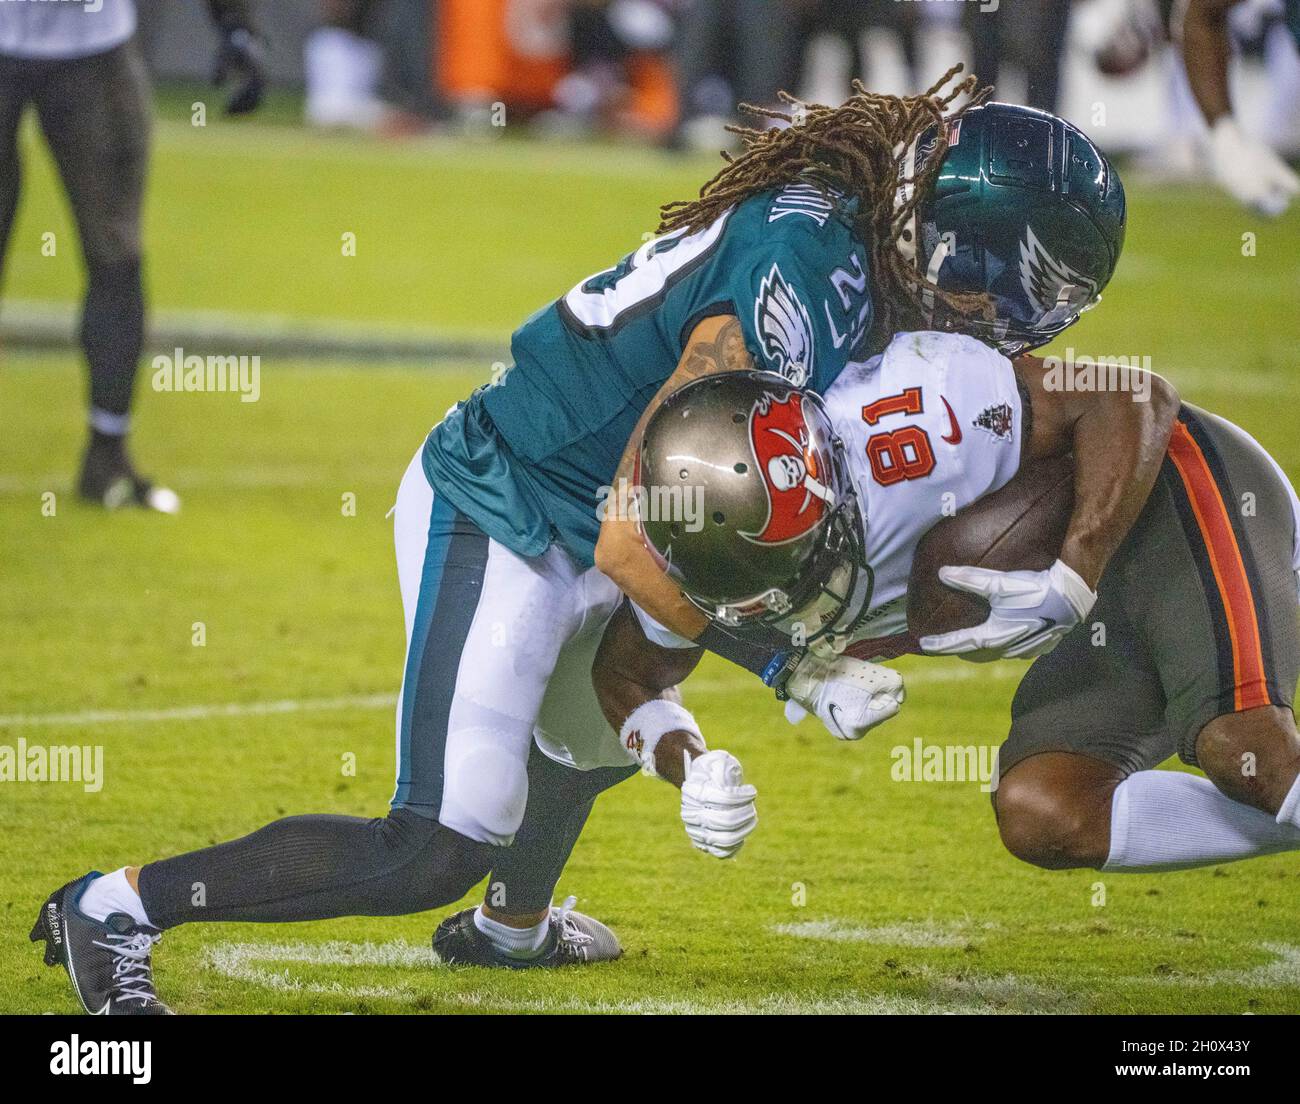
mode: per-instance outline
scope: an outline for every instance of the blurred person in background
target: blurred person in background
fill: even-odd
[[[1294,119],[1296,61],[1294,47],[1300,43],[1300,0],[1180,0],[1175,9],[1174,35],[1179,42],[1190,86],[1210,131],[1209,151],[1212,170],[1220,185],[1246,207],[1271,217],[1281,216],[1300,190],[1300,178],[1265,140],[1245,133],[1234,113],[1229,86],[1229,61],[1232,51],[1229,16],[1234,10],[1274,21],[1281,17],[1281,23],[1265,30],[1265,51],[1270,60],[1270,75],[1292,75],[1280,98],[1275,98],[1271,134],[1285,138],[1285,123]]]
[[[1086,7],[1097,41],[1086,44],[1101,71],[1111,77],[1130,77],[1157,55],[1166,68],[1166,113],[1157,142],[1137,160],[1144,176],[1157,181],[1201,180],[1209,173],[1242,204],[1266,215],[1281,215],[1300,186],[1295,174],[1276,152],[1300,148],[1300,52],[1296,47],[1300,28],[1300,0],[1092,0]],[[1256,134],[1248,133],[1233,108],[1228,70],[1234,47],[1246,51],[1262,50],[1270,93],[1264,118]],[[1171,52],[1164,49],[1171,37],[1177,45]]]
[[[1069,20],[1070,0],[1007,0],[994,6],[986,3],[964,4],[965,24],[971,40],[972,70],[981,80],[997,87],[1004,62],[1011,61],[1024,69],[1027,76],[1026,104],[1050,112],[1056,113],[1059,99],[1063,56]]]
[[[857,74],[865,83],[874,84],[864,36],[871,30],[884,29],[897,36],[906,72],[906,85],[909,90],[917,86],[918,33],[923,4],[886,0],[824,0],[809,10],[803,29],[805,39],[818,32],[828,32],[844,39],[857,61]]]
[[[571,0],[568,13],[568,32],[571,70],[556,83],[553,92],[554,108],[538,117],[543,130],[585,133],[600,129],[623,133],[651,130],[652,138],[655,120],[633,110],[638,58],[666,54],[671,47],[676,33],[675,18],[681,0]]]
[[[777,89],[793,87],[798,74],[799,31],[803,17],[816,6],[814,0],[687,0],[681,14],[676,59],[681,117],[671,144],[715,148],[721,140],[721,126],[736,121],[733,109],[736,101],[767,107],[775,106]]]
[[[433,24],[437,14],[437,0],[321,0],[321,25],[309,35],[304,45],[305,93],[305,119],[312,126],[402,134],[421,131],[445,112],[434,88],[432,51]]]
[[[144,336],[145,304],[142,279],[141,214],[152,114],[150,81],[135,39],[137,16],[133,0],[98,0],[94,3],[0,2],[0,274],[20,195],[19,126],[28,107],[33,107],[67,194],[78,229],[87,278],[79,335],[89,374],[89,438],[77,488],[82,499],[111,508],[131,504],[174,514],[180,505],[175,493],[138,475],[127,452],[134,384]],[[225,108],[231,114],[243,114],[257,108],[264,93],[263,50],[255,36],[246,0],[207,0],[220,37],[214,75],[219,84],[230,75],[238,79]]]

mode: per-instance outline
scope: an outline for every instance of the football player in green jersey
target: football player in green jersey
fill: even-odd
[[[51,894],[32,932],[51,965],[65,964],[86,1010],[111,1013],[163,1011],[151,982],[150,949],[167,927],[204,920],[277,922],[423,911],[455,902],[491,871],[488,900],[440,932],[439,950],[450,959],[540,966],[617,957],[618,941],[598,921],[550,904],[551,891],[598,793],[643,766],[681,787],[681,816],[693,845],[720,858],[734,855],[756,823],[754,791],[726,751],[708,751],[690,715],[671,697],[672,678],[630,675],[613,714],[594,707],[590,659],[624,592],[638,603],[647,632],[661,625],[760,674],[775,659],[771,642],[744,640],[704,621],[647,551],[629,507],[639,434],[656,407],[684,383],[714,373],[761,367],[802,388],[825,391],[849,362],[865,359],[900,329],[957,329],[1015,351],[1046,342],[1096,301],[1120,257],[1125,215],[1123,187],[1106,159],[1080,131],[1052,115],[982,100],[972,78],[952,85],[956,70],[921,97],[884,97],[861,88],[840,107],[795,104],[781,127],[744,132],[747,149],[705,185],[696,201],[666,207],[660,235],[528,318],[512,339],[513,365],[498,382],[457,405],[422,443],[399,488],[394,530],[408,646],[397,715],[397,783],[386,817],[296,816],[277,821],[241,839],[101,876],[87,873]],[[832,707],[837,735],[859,736],[880,719],[875,665],[847,656],[815,662],[778,655],[794,697],[822,717]],[[626,735],[616,757],[590,736],[597,721]],[[949,113],[963,94],[975,105]],[[710,525],[696,510],[683,523]]]

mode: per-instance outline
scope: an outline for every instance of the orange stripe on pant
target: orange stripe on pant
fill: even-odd
[[[1226,615],[1232,646],[1234,682],[1234,710],[1241,711],[1267,705],[1270,701],[1265,672],[1262,644],[1253,593],[1227,506],[1201,449],[1181,420],[1176,425],[1167,452],[1184,484],[1205,545]]]

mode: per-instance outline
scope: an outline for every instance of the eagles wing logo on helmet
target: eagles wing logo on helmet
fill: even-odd
[[[1081,306],[1093,301],[1098,293],[1096,283],[1051,256],[1036,236],[1030,226],[1026,225],[1025,237],[1020,243],[1020,262],[1019,269],[1021,285],[1028,299],[1040,312],[1047,314],[1061,306],[1077,304]]]
[[[813,328],[809,314],[789,283],[784,278],[774,263],[769,273],[762,281],[755,305],[755,328],[764,353],[772,368],[796,386],[803,386],[811,376],[813,367]]]
[[[815,527],[826,514],[827,504],[833,500],[833,493],[822,481],[827,475],[820,470],[822,462],[817,450],[811,444],[803,410],[803,395],[793,391],[785,400],[778,400],[768,392],[754,405],[749,424],[751,446],[768,494],[769,508],[765,523],[759,531],[740,535],[758,543],[781,543],[803,535]]]

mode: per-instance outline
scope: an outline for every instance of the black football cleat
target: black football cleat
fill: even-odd
[[[58,889],[46,901],[29,936],[32,942],[45,941],[44,963],[48,966],[64,965],[84,1011],[93,1015],[171,1015],[171,1010],[158,998],[152,978],[151,951],[163,934],[157,929],[137,923],[125,913],[113,913],[103,923],[89,918],[76,905],[88,882],[101,875],[94,871]]]
[[[621,956],[622,948],[613,931],[601,922],[572,909],[577,900],[570,896],[560,908],[552,907],[549,932],[542,948],[536,955],[525,958],[513,957],[499,950],[474,923],[475,907],[463,910],[440,922],[433,936],[433,952],[448,965],[472,965],[512,969],[551,968],[615,960]]]
[[[157,486],[137,473],[120,441],[101,441],[91,441],[85,453],[78,482],[78,494],[84,500],[109,509],[134,506],[169,514],[179,513],[180,497],[169,488]]]

